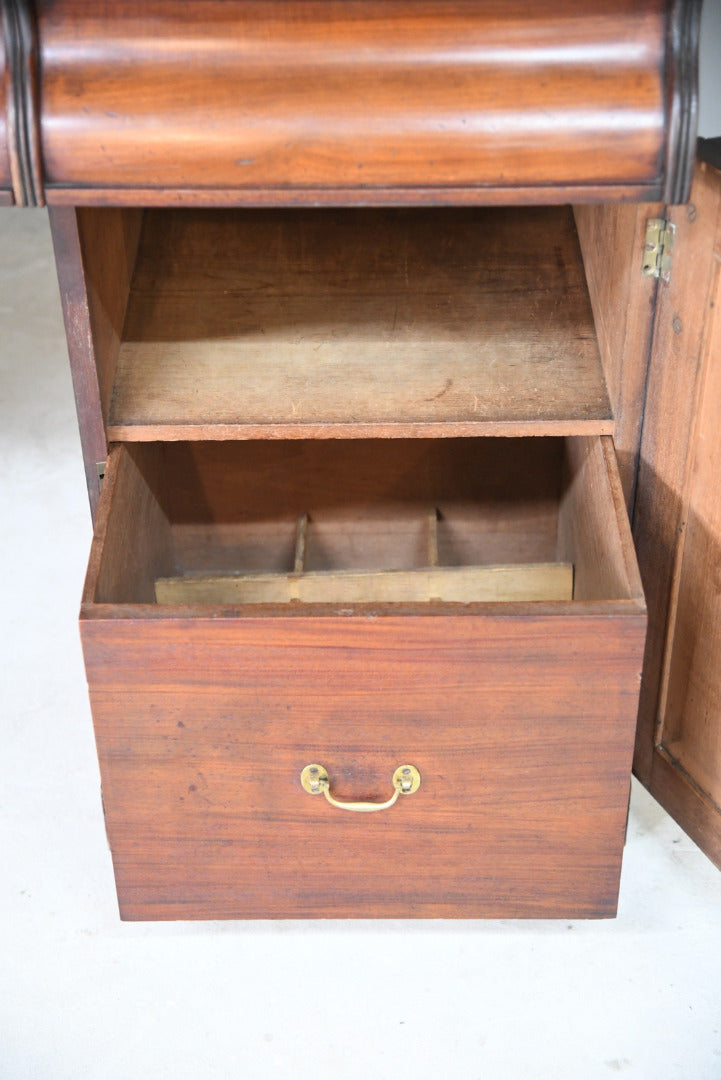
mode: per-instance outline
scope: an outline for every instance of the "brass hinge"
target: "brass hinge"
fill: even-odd
[[[107,461],[96,462],[97,477],[98,479],[98,488],[100,492],[102,489],[103,483],[107,466]]]
[[[670,278],[673,247],[676,228],[674,224],[662,218],[647,219],[642,270],[643,274],[668,282]]]

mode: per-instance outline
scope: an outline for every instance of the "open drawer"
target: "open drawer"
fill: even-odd
[[[83,601],[81,627],[101,769],[107,827],[123,918],[554,916],[613,915],[616,905],[645,627],[645,609],[610,438],[576,438],[141,443],[115,446],[110,455]],[[379,812],[352,812],[328,802],[392,802],[395,769],[413,765],[421,785]],[[326,770],[327,782],[310,781],[310,792],[300,782],[308,764]],[[304,578],[321,584],[319,593],[297,591]]]

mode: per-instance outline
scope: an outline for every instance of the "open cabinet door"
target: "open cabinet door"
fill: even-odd
[[[701,142],[703,160],[697,164],[689,203],[680,206],[612,204],[576,206],[575,214],[598,337],[615,422],[614,441],[648,607],[648,627],[634,765],[636,775],[719,867],[721,859],[721,139]],[[661,218],[676,226],[668,281],[643,274],[648,220]]]
[[[689,204],[668,209],[665,216],[676,225],[670,280],[657,285],[642,425],[633,522],[633,532],[648,605],[649,623],[634,767],[640,780],[717,865],[721,866],[721,172],[707,162],[698,163]]]

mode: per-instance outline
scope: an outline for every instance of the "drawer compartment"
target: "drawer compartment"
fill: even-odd
[[[112,449],[83,601],[81,627],[101,769],[108,832],[123,918],[597,916],[615,913],[645,625],[645,611],[610,439],[578,436],[566,439],[355,440],[338,442],[133,444]],[[323,765],[338,801],[386,802],[395,768],[412,763],[421,774],[420,788],[378,813],[350,813],[304,791],[299,776],[308,764]],[[264,593],[245,603],[238,581],[294,582],[306,575],[325,582],[320,600]],[[479,582],[501,569],[515,583],[510,600],[489,600]],[[467,575],[465,599],[438,599],[444,572]],[[416,597],[376,591],[377,581],[420,581]],[[372,583],[369,595],[332,595],[348,575]],[[207,597],[192,590],[208,579],[223,591]],[[550,591],[539,596],[532,572],[538,572]],[[169,581],[181,590],[172,599],[162,592]]]

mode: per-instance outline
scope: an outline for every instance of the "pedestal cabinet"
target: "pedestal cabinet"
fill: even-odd
[[[81,629],[120,909],[124,918],[599,916],[615,912],[646,629],[646,608],[628,514],[652,489],[642,452],[654,422],[655,348],[672,230],[646,225],[688,194],[694,153],[696,4],[610,1],[533,3],[216,0],[95,3],[5,0],[0,183],[16,203],[48,201],[95,528],[81,614]],[[651,626],[645,695],[658,685],[656,627]],[[642,560],[649,517],[636,514]]]

